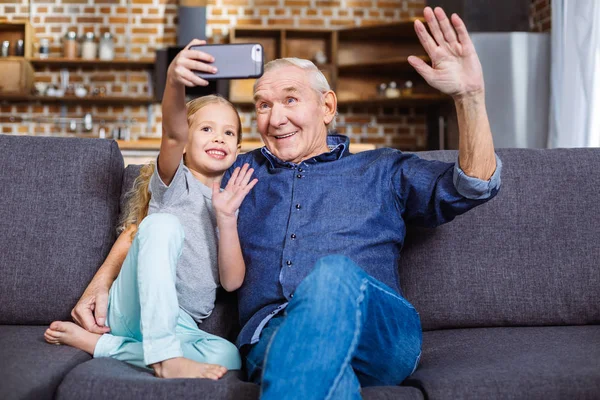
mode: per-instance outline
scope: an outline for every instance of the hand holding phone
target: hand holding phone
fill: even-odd
[[[217,73],[207,73],[206,69],[197,68],[194,72],[197,76],[206,80],[225,79],[240,79],[257,78],[263,75],[264,55],[262,44],[254,43],[233,43],[235,44],[213,45],[192,45],[189,50],[199,51],[212,57],[215,60],[210,65],[217,68]]]
[[[182,50],[178,53],[169,66],[167,73],[167,84],[182,84],[189,87],[200,86],[207,86],[208,82],[195,74],[198,70],[205,73],[210,74],[217,72],[217,69],[211,63],[215,61],[214,57],[202,51],[193,49],[190,47],[203,48],[206,42],[203,40],[194,39]]]

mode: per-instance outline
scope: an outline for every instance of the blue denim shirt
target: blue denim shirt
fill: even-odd
[[[279,160],[264,147],[240,156],[224,178],[224,183],[228,180],[234,167],[249,163],[259,181],[240,206],[238,229],[247,270],[244,283],[238,292],[240,319],[242,329],[236,342],[239,347],[257,342],[261,330],[270,319],[285,307],[299,284],[311,271],[318,258],[334,254],[345,255],[362,267],[367,273],[400,293],[397,267],[406,232],[406,222],[431,227],[448,222],[463,213],[495,196],[499,189],[501,164],[498,158],[496,171],[488,182],[466,176],[455,163],[422,160],[415,155],[387,148],[353,154],[348,151],[349,139],[340,135],[329,135],[328,142],[331,151],[296,164]]]

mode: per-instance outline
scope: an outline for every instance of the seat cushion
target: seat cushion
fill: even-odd
[[[259,388],[256,384],[240,381],[240,371],[230,371],[220,381],[214,381],[207,379],[163,379],[157,378],[148,370],[139,368],[123,362],[108,358],[97,358],[80,365],[72,370],[65,378],[58,390],[57,399],[71,399],[76,400],[89,399],[142,399],[146,400],[157,399],[210,399],[257,400],[259,393]]]
[[[72,370],[65,378],[58,390],[57,400],[86,400],[114,398],[124,398],[135,399],[142,398],[146,400],[186,398],[219,400],[258,400],[260,388],[255,384],[241,381],[241,371],[230,371],[219,382],[206,379],[160,379],[153,376],[151,372],[113,359],[105,358],[99,358],[83,363]],[[412,387],[371,387],[363,389],[363,398],[367,400],[422,400],[423,396],[420,390]]]
[[[0,135],[0,225],[0,324],[18,324],[45,325],[55,320],[69,318],[70,312],[108,253],[114,241],[123,171],[123,158],[115,141],[95,139],[14,136]]]
[[[600,325],[590,326],[499,328],[481,328],[425,332],[423,338],[423,352],[420,367],[405,383],[422,389],[428,399],[529,399],[598,399],[600,394]]]
[[[22,326],[0,325],[0,399],[7,400],[17,399],[21,400],[30,399],[34,400],[53,399],[57,388],[65,375],[73,368],[91,358],[87,353],[68,346],[62,346],[50,345],[44,341],[43,336],[46,326]]]
[[[370,387],[362,389],[362,398],[365,400],[422,400],[425,398],[419,389],[413,387],[397,386],[386,386],[384,387]]]

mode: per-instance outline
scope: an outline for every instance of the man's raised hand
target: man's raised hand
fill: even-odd
[[[477,94],[482,94],[484,90],[483,74],[480,62],[464,23],[457,14],[453,14],[449,20],[442,8],[436,7],[434,11],[428,6],[424,10],[424,16],[431,33],[428,32],[424,24],[420,20],[415,21],[414,27],[420,41],[431,60],[432,65],[430,66],[418,57],[410,56],[408,61],[429,85],[455,98]]]

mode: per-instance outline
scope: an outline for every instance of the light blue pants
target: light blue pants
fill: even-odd
[[[183,357],[202,363],[218,364],[229,369],[241,369],[241,360],[237,348],[227,340],[200,330],[191,316],[179,308],[176,287],[176,267],[183,247],[184,231],[177,217],[169,214],[158,213],[147,216],[140,225],[119,275],[110,289],[107,324],[111,329],[111,333],[102,335],[95,348],[94,357],[110,357],[143,367],[174,357]]]

